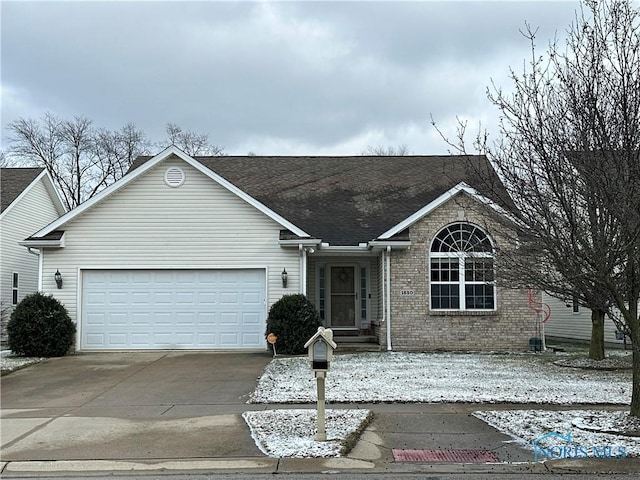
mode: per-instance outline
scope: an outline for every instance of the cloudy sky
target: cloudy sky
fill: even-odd
[[[7,148],[8,124],[18,118],[40,118],[46,111],[67,119],[83,114],[100,127],[116,130],[131,121],[154,141],[165,139],[164,128],[169,121],[189,130],[208,134],[211,142],[223,146],[227,154],[292,155],[357,155],[369,146],[406,146],[414,154],[443,154],[448,149],[430,124],[432,115],[443,130],[454,131],[456,115],[475,125],[480,121],[494,132],[496,112],[486,98],[486,88],[492,81],[509,89],[508,67],[520,72],[529,55],[529,44],[519,32],[525,21],[538,28],[539,45],[543,48],[556,33],[562,38],[580,4],[576,1],[489,1],[285,2],[210,1],[200,2],[97,2],[91,1],[39,2],[2,0],[1,5],[1,100],[2,148]]]

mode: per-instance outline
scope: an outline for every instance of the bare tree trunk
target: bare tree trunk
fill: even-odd
[[[604,327],[605,313],[606,312],[594,309],[591,314],[592,328],[589,354],[589,358],[595,360],[602,360],[605,358],[604,337]]]
[[[632,332],[632,346],[633,350],[632,365],[632,394],[630,410],[630,415],[636,417],[640,417],[640,339],[637,330],[634,335]]]

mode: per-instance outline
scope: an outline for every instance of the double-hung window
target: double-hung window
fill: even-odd
[[[495,310],[495,291],[493,253],[493,246],[488,236],[478,227],[469,223],[459,222],[448,226],[441,230],[433,240],[429,255],[430,265],[430,305],[432,310]]]

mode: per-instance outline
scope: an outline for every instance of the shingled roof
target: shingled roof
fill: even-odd
[[[487,169],[489,164],[484,156],[398,156],[298,157],[219,156],[215,157],[193,157],[202,164],[314,237],[334,245],[355,245],[373,240],[461,182],[474,186],[475,169]],[[133,164],[132,171],[151,157],[140,157]]]
[[[4,211],[42,172],[44,168],[0,168],[0,213]]]

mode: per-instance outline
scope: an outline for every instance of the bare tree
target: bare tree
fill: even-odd
[[[177,125],[169,122],[166,127],[168,139],[171,145],[175,145],[189,155],[196,156],[218,156],[223,155],[223,147],[209,143],[209,139],[207,134],[201,134],[188,130],[186,131]]]
[[[102,128],[96,128],[91,120],[83,116],[78,116],[70,120],[65,120],[48,113],[38,120],[21,118],[11,123],[8,127],[11,133],[9,154],[3,159],[3,163],[19,165],[37,165],[45,167],[58,187],[64,202],[69,209],[74,208],[125,175],[135,158],[141,155],[149,154],[152,144],[143,132],[132,123],[127,124],[119,130],[112,131]],[[168,143],[177,146],[190,155],[215,156],[223,154],[223,148],[209,143],[208,135],[187,131],[176,125],[169,123],[166,128]],[[163,149],[167,142],[155,144],[158,149]]]
[[[568,31],[568,40],[563,50],[555,39],[543,56],[535,48],[535,31],[528,26],[523,33],[531,42],[532,59],[521,74],[511,73],[514,93],[508,94],[493,84],[487,97],[499,110],[501,119],[499,140],[490,144],[486,132],[479,131],[473,144],[476,150],[487,155],[505,188],[495,188],[486,172],[476,172],[484,187],[506,209],[516,248],[500,248],[496,263],[513,285],[533,286],[561,298],[575,298],[593,311],[594,343],[600,344],[605,312],[617,319],[618,327],[630,335],[633,347],[633,380],[630,415],[640,416],[640,319],[637,311],[640,298],[640,12],[623,0],[608,2],[587,0]],[[447,142],[456,150],[465,150],[465,122],[459,122],[457,139]],[[601,359],[604,352],[594,345],[591,355]]]
[[[101,129],[95,132],[94,145],[96,156],[100,159],[100,163],[108,166],[107,175],[106,179],[109,184],[113,183],[126,174],[130,166],[138,156],[147,154],[149,150],[150,144],[143,132],[137,129],[133,123],[129,123],[117,131],[109,131],[105,129]]]
[[[366,149],[361,152],[361,155],[366,156],[406,156],[411,154],[406,144],[401,144],[396,147],[392,146],[385,147],[383,146],[367,146]]]
[[[63,120],[47,112],[40,120],[21,118],[11,123],[8,127],[12,134],[10,152],[11,156],[19,163],[37,165],[45,167],[58,187],[64,202],[69,209],[75,207],[118,179],[126,172],[135,156],[146,152],[147,144],[144,134],[130,124],[116,133],[94,128],[92,121],[82,116],[75,117],[71,120]]]

